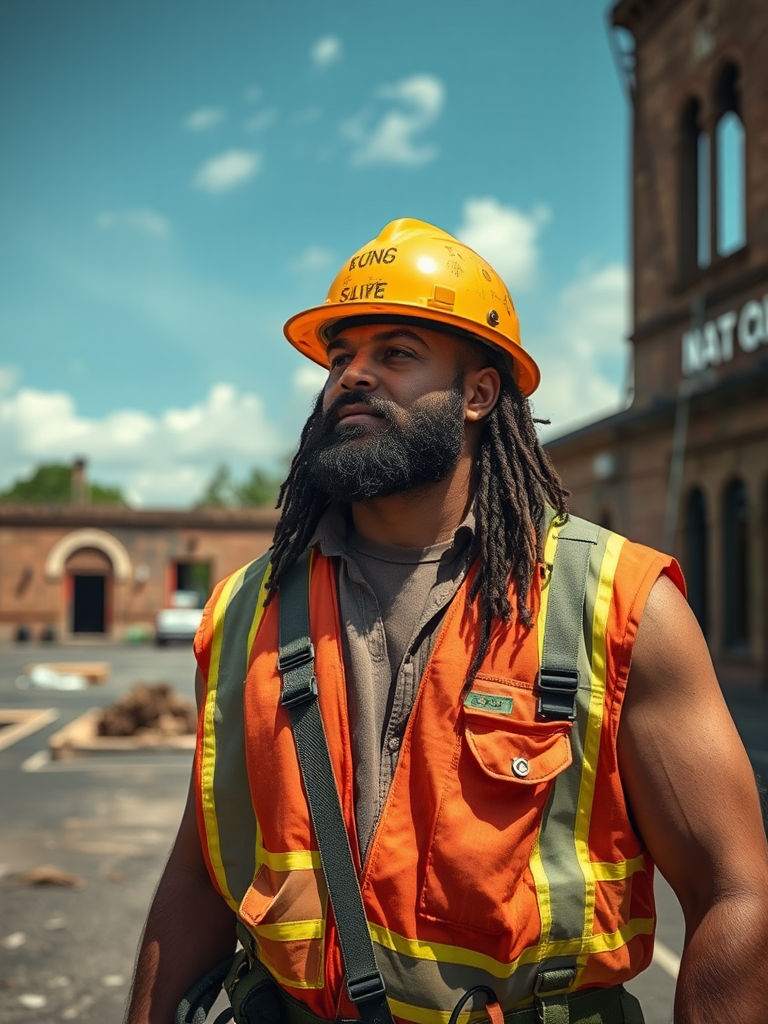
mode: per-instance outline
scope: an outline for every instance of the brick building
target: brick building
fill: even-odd
[[[622,49],[633,110],[632,192],[634,293],[632,347],[635,393],[628,409],[549,443],[548,449],[573,494],[573,510],[645,543],[673,552],[686,569],[690,602],[707,637],[720,678],[729,683],[768,686],[768,278],[768,9],[764,0],[622,0],[611,9],[613,27],[633,44]]]
[[[0,503],[0,641],[10,640],[22,633],[32,639],[104,635],[116,639],[153,635],[156,612],[169,605],[174,591],[196,591],[204,600],[215,582],[268,549],[278,514],[273,510],[141,510],[112,506],[73,503],[66,505]]]

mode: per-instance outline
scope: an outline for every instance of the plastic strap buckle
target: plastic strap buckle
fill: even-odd
[[[298,685],[285,686],[282,691],[280,702],[282,707],[291,708],[304,702],[317,697],[318,691],[316,677],[312,673],[308,679],[299,680]]]
[[[281,675],[314,661],[315,655],[314,645],[310,641],[307,646],[303,646],[296,650],[285,653],[280,653],[276,662]]]
[[[576,698],[578,689],[579,677],[578,672],[573,670],[541,667],[538,677],[538,713],[545,718],[550,720],[573,721],[576,716]]]
[[[353,980],[349,980],[347,985],[349,994],[352,1002],[356,1004],[378,998],[383,998],[387,992],[381,975],[378,971]]]
[[[281,694],[281,706],[291,708],[304,702],[317,697],[318,691],[316,678],[312,669],[300,671],[308,666],[313,666],[315,654],[314,647],[310,641],[296,650],[280,653],[277,660],[278,671],[283,675],[283,686]]]

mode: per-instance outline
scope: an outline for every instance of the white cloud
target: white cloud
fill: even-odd
[[[376,92],[376,98],[398,104],[377,117],[374,108],[368,108],[341,125],[342,136],[354,146],[351,158],[353,165],[358,166],[377,163],[391,163],[409,166],[421,165],[434,159],[438,153],[435,144],[418,144],[416,140],[435,123],[442,111],[445,99],[445,86],[441,79],[426,73],[411,76],[391,85],[382,85]]]
[[[47,392],[29,388],[20,389],[0,403],[0,424],[5,441],[4,486],[44,461],[68,461],[81,454],[90,461],[93,478],[118,484],[138,503],[182,505],[196,498],[217,462],[225,461],[244,468],[282,456],[286,444],[282,432],[266,418],[261,397],[241,392],[226,382],[213,386],[204,400],[184,408],[169,408],[156,417],[140,410],[120,409],[98,418],[79,415],[74,399],[64,391]]]
[[[320,70],[324,70],[340,60],[343,55],[343,46],[341,41],[338,37],[331,35],[327,35],[318,39],[312,46],[310,50],[310,58],[314,66]]]
[[[318,246],[311,245],[306,247],[300,255],[289,264],[291,270],[295,272],[311,272],[325,269],[332,265],[334,261],[334,255],[332,251]]]
[[[511,206],[505,206],[493,197],[467,199],[464,205],[462,222],[456,233],[458,237],[488,261],[504,279],[513,295],[532,286],[535,280],[539,257],[538,241],[542,228],[551,218],[550,210],[543,205],[535,206],[529,215]]]
[[[272,125],[276,121],[278,112],[275,107],[263,109],[246,120],[244,126],[244,130],[249,134],[257,133],[264,130]]]
[[[196,132],[209,130],[222,122],[227,116],[226,110],[222,108],[208,105],[198,108],[185,117],[183,125],[187,130]]]
[[[194,178],[194,185],[206,191],[216,194],[235,188],[250,179],[261,169],[261,156],[258,152],[250,150],[231,149],[207,161],[200,167]]]
[[[317,364],[309,362],[298,368],[293,375],[292,382],[294,390],[298,398],[307,402],[311,401],[324,386],[328,376],[327,371]]]
[[[135,209],[109,210],[100,212],[96,219],[96,225],[102,230],[109,230],[115,228],[125,228],[152,237],[167,237],[171,232],[171,224],[167,217],[148,208],[133,208]]]
[[[562,290],[553,307],[550,331],[542,338],[523,341],[541,368],[542,382],[532,401],[538,414],[553,421],[543,432],[544,437],[556,437],[580,424],[592,421],[615,412],[624,406],[625,396],[621,391],[629,353],[626,339],[629,323],[629,274],[624,266],[611,264],[581,277]]]
[[[18,367],[10,365],[0,365],[0,397],[1,397],[13,391],[21,377],[21,372]]]

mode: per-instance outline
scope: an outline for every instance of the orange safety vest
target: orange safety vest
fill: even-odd
[[[311,570],[310,615],[320,706],[371,935],[393,1014],[404,1021],[443,1024],[463,993],[479,983],[493,987],[504,1011],[531,1002],[535,977],[542,968],[575,967],[571,989],[623,984],[650,964],[655,926],[652,862],[630,821],[617,765],[617,733],[634,640],[647,596],[658,576],[666,570],[682,589],[682,575],[673,559],[602,529],[590,557],[579,668],[581,677],[576,721],[542,721],[536,710],[536,686],[549,593],[546,572],[532,581],[531,600],[535,626],[529,630],[516,621],[497,631],[469,693],[464,685],[478,631],[477,606],[467,604],[468,578],[448,608],[421,681],[390,790],[362,869],[355,828],[353,766],[334,562],[315,552]],[[281,677],[277,669],[278,598],[264,608],[268,554],[219,583],[206,609],[194,649],[207,686],[198,735],[195,771],[201,841],[213,883],[254,938],[259,958],[277,982],[319,1016],[329,1019],[356,1015],[346,992],[340,949],[306,801],[288,714],[280,705]],[[544,562],[554,562],[561,523],[553,519],[545,539]]]

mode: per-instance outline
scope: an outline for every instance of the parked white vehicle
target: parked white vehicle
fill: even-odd
[[[163,646],[171,642],[189,642],[193,639],[202,619],[203,610],[200,606],[200,595],[195,591],[175,591],[171,596],[171,606],[163,609],[156,616],[156,642],[158,646]]]

